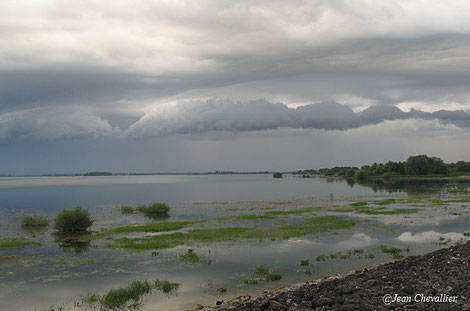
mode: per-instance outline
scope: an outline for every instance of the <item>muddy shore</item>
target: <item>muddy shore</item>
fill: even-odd
[[[268,291],[256,296],[242,296],[226,302],[218,301],[216,305],[208,307],[199,306],[194,310],[215,311],[253,311],[268,310],[272,311],[291,310],[431,310],[470,310],[470,242],[464,244],[442,249],[421,256],[410,256],[404,259],[370,268],[366,268],[330,278],[299,284],[273,291]]]

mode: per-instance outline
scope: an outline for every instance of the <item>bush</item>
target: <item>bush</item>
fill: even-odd
[[[83,233],[87,231],[93,222],[88,211],[82,209],[82,208],[78,206],[71,210],[63,210],[58,214],[54,220],[54,228],[60,233],[64,234],[75,233]]]
[[[29,216],[24,216],[22,217],[21,226],[22,231],[27,234],[34,236],[44,234],[47,230],[49,226],[50,221],[47,217],[38,215],[27,215]]]
[[[275,172],[274,174],[273,172],[273,178],[282,178],[283,176],[283,174],[279,172]]]
[[[137,211],[147,217],[152,218],[164,218],[169,216],[169,214],[170,208],[167,203],[154,202],[149,205],[142,205],[137,207]]]

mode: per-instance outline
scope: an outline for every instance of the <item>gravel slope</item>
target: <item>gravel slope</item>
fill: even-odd
[[[411,256],[398,261],[356,271],[337,277],[295,285],[272,292],[267,291],[258,296],[243,296],[224,303],[218,302],[218,306],[206,307],[198,306],[196,310],[214,311],[243,310],[255,311],[264,310],[345,310],[470,310],[470,242],[465,244],[439,250],[420,256]],[[422,299],[435,300],[443,300],[448,302],[423,302]],[[392,301],[401,298],[404,302]],[[383,299],[389,299],[390,303],[386,303]],[[384,298],[386,294],[392,295]]]

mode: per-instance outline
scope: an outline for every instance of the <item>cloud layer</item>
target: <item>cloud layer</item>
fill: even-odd
[[[384,105],[372,106],[360,112],[355,113],[349,106],[332,102],[315,103],[295,108],[290,108],[284,104],[278,103],[271,103],[265,100],[242,102],[237,102],[230,100],[211,99],[204,101],[190,101],[160,106],[153,112],[148,114],[135,123],[125,133],[129,135],[146,136],[158,135],[181,134],[202,133],[212,131],[221,131],[236,132],[262,130],[269,130],[281,128],[298,128],[332,130],[345,130],[379,123],[389,120],[420,119],[434,119],[446,124],[451,124],[461,127],[470,127],[470,114],[462,110],[455,111],[441,110],[431,113],[413,109],[408,112],[403,111],[395,106]]]

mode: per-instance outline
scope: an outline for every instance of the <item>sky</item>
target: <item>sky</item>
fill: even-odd
[[[404,161],[409,155],[426,154],[440,157],[447,162],[470,159],[470,4],[467,0],[398,0],[394,1],[346,0],[241,1],[210,0],[189,1],[181,0],[78,0],[1,0],[0,5],[0,174],[79,173],[98,170],[118,172],[175,172],[227,170],[247,171],[292,170],[338,166],[359,166],[375,162]]]

